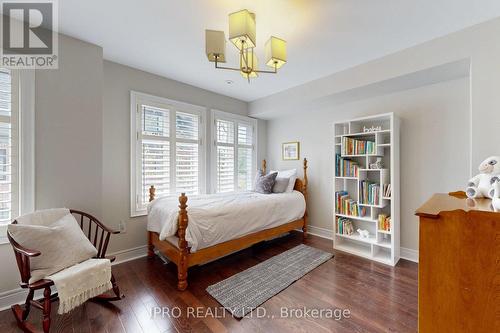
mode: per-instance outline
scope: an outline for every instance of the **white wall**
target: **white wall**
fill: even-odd
[[[207,111],[207,123],[212,124],[208,117],[210,108],[243,115],[247,115],[247,103],[201,89],[108,61],[104,61],[103,110],[103,148],[102,152],[103,168],[103,222],[118,226],[120,219],[127,223],[127,233],[113,237],[109,247],[111,252],[142,246],[146,244],[146,217],[130,218],[130,139],[130,91],[132,90],[206,107]],[[211,130],[212,126],[208,126],[207,131]],[[210,132],[206,136],[210,138]]]
[[[356,117],[390,112],[394,112],[401,120],[401,132],[400,136],[401,152],[400,164],[401,172],[401,247],[418,249],[418,222],[413,211],[433,193],[461,189],[469,174],[469,78],[456,80],[432,85],[342,105],[324,106],[317,109],[306,109],[302,112],[268,121],[268,157],[271,167],[287,168],[295,167],[301,170],[301,161],[281,161],[281,142],[300,141],[301,147],[301,158],[307,157],[309,161],[308,175],[309,179],[309,203],[310,225],[331,230],[333,229],[333,174],[334,154],[332,149],[333,139],[332,123]]]

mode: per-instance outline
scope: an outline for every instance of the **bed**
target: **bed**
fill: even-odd
[[[193,197],[190,203],[191,207],[189,214],[187,207],[188,198],[183,192],[179,197],[178,211],[174,206],[178,205],[170,198],[155,198],[155,189],[152,185],[149,190],[148,225],[148,257],[153,258],[155,249],[177,265],[178,277],[177,288],[182,291],[188,287],[187,276],[189,267],[205,263],[251,246],[262,241],[268,240],[295,229],[302,229],[303,237],[307,237],[307,159],[303,160],[304,177],[296,180],[293,193],[261,194],[253,192],[246,192],[235,194],[224,194],[202,195]],[[264,173],[266,169],[265,159],[261,164]]]

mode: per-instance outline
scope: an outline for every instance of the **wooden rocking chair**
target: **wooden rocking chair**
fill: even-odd
[[[19,327],[25,332],[36,332],[35,327],[27,321],[31,306],[33,306],[43,311],[43,332],[49,332],[51,320],[50,316],[51,310],[51,303],[59,299],[57,293],[51,294],[51,286],[55,284],[52,280],[44,279],[32,283],[28,283],[31,276],[30,267],[30,258],[41,255],[40,251],[24,248],[13,239],[8,232],[7,236],[13,248],[21,277],[20,287],[29,289],[24,309],[18,304],[11,307]],[[97,219],[91,215],[77,210],[70,210],[79,223],[82,230],[97,249],[97,255],[93,258],[106,258],[113,262],[116,258],[113,256],[106,257],[106,252],[109,240],[111,234],[118,234],[119,232],[108,228]],[[112,274],[111,278],[112,288],[114,295],[108,295],[104,294],[93,298],[94,300],[109,301],[115,301],[123,298],[116,283],[114,276]],[[39,300],[33,300],[35,291],[44,289],[44,297]],[[12,224],[17,223],[16,219]]]

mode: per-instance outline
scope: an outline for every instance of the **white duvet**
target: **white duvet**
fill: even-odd
[[[290,193],[268,194],[262,194],[254,192],[243,192],[227,194],[219,194],[203,195],[188,197],[188,226],[186,232],[186,239],[191,248],[191,252],[259,231],[278,226],[302,218],[305,211],[305,202],[304,197],[298,190]],[[163,197],[152,201],[148,207],[148,219],[147,230],[159,233],[160,240],[164,240],[168,237],[176,235],[177,229],[178,207],[179,203],[177,198]]]

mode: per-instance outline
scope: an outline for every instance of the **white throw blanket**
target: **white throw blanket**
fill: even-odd
[[[59,296],[59,304],[58,313],[63,314],[68,312],[80,305],[89,299],[104,293],[112,288],[111,280],[111,262],[107,259],[89,259],[85,261],[65,269],[47,277],[49,279],[53,280]]]

